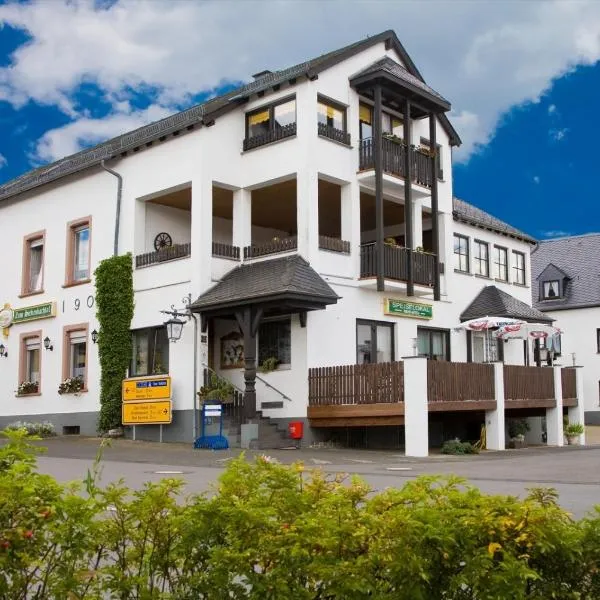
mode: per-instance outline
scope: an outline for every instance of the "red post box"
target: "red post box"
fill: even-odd
[[[303,438],[303,427],[304,423],[301,421],[292,421],[288,423],[288,432],[291,439],[298,440]]]

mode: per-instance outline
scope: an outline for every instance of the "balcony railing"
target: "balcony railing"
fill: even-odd
[[[319,236],[319,248],[325,250],[347,254],[351,253],[350,252],[350,242],[345,240],[340,239],[327,236]]]
[[[287,237],[278,239],[274,239],[269,242],[248,246],[244,248],[244,259],[255,258],[276,253],[292,251],[297,250],[297,237],[294,236]]]
[[[382,167],[384,172],[403,177],[405,177],[405,166],[406,144],[384,137],[382,139]],[[426,187],[431,187],[432,181],[432,171],[431,158],[428,153],[411,146],[410,150],[411,156],[411,169],[412,181]],[[362,171],[374,168],[374,142],[373,138],[368,138],[360,141],[359,146],[359,169]]]
[[[159,250],[142,254],[135,257],[136,268],[142,268],[151,265],[187,257],[191,255],[191,243],[185,243],[183,244],[175,244],[171,246],[163,248]]]
[[[240,247],[228,244],[216,242],[212,242],[212,255],[215,257],[228,258],[226,259],[239,260],[240,258]]]
[[[244,139],[243,146],[244,151],[248,150],[283,139],[296,135],[296,131],[297,127],[296,123],[291,123],[282,127],[278,127],[270,131],[263,134]]]
[[[323,123],[318,123],[318,134],[321,136],[326,137],[337,142],[347,145],[350,145],[351,140],[350,133],[327,125]]]
[[[435,255],[429,253],[410,251],[408,249],[384,244],[383,248],[384,278],[402,281],[408,281],[408,263],[412,254],[413,280],[416,284],[433,287],[435,280]],[[377,245],[373,243],[361,245],[360,261],[361,265],[361,277],[365,278],[377,276]]]

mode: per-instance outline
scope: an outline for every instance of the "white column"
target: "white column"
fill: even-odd
[[[562,386],[561,367],[552,367],[554,376],[554,391],[556,402],[556,407],[547,409],[546,411],[547,443],[551,446],[564,446],[563,421]]]
[[[298,252],[309,262],[313,263],[317,256],[318,248],[318,175],[316,169],[306,167],[297,173],[297,218]]]
[[[428,414],[427,381],[427,359],[420,357],[412,357],[403,357],[404,365],[405,433],[405,455],[413,457],[428,457],[429,443],[428,427],[429,423]]]
[[[576,367],[575,371],[576,373],[576,390],[577,406],[568,408],[568,415],[569,423],[579,423],[583,425],[585,424],[584,413],[585,409],[584,388],[583,374],[584,375],[583,367]],[[585,432],[579,436],[579,445],[585,445]]]
[[[496,410],[490,410],[485,412],[486,434],[486,447],[490,450],[505,450],[505,406],[504,383],[504,366],[502,362],[497,362],[493,364],[494,372],[494,383],[496,406]]]
[[[250,245],[252,241],[251,236],[252,225],[251,220],[251,190],[242,188],[234,192],[233,197],[233,245],[240,248],[241,255],[243,261],[243,248]]]
[[[452,262],[453,256],[453,218],[451,214],[440,212],[438,216],[439,240],[439,262],[444,264],[444,273],[441,277],[440,281],[441,287],[441,296],[452,296],[448,283],[450,279],[449,274],[453,272],[453,266]]]
[[[413,201],[413,206],[412,219],[413,223],[412,227],[413,231],[413,249],[423,247],[423,233],[422,210],[422,200],[419,198],[415,198]]]
[[[199,176],[192,181],[191,235],[191,251],[192,267],[191,271],[192,283],[192,296],[196,298],[211,286],[212,246],[212,181],[206,177]]]

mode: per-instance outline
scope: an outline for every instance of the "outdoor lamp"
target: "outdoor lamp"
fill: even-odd
[[[96,344],[98,339],[98,332],[95,328],[91,333],[91,338],[93,343]]]
[[[164,323],[167,328],[167,334],[169,341],[174,342],[178,341],[181,337],[184,322],[175,316]]]
[[[44,348],[47,350],[53,351],[53,345],[51,345],[51,341],[49,337],[45,337],[43,341],[44,345]]]
[[[0,343],[0,357],[7,357],[8,355],[8,353],[4,345]]]

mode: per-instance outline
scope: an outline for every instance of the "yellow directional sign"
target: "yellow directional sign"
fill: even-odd
[[[159,401],[137,402],[128,402],[122,404],[122,425],[128,425],[165,424],[170,424],[172,420],[172,404],[170,400],[157,400]]]
[[[171,396],[171,376],[161,376],[159,377],[133,378],[125,379],[122,384],[122,402],[146,400],[169,399]]]

